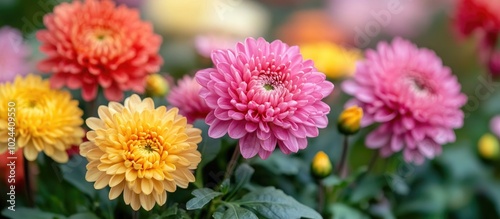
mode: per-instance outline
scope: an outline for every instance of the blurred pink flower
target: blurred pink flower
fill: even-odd
[[[379,43],[376,51],[370,49],[366,53],[366,60],[359,62],[353,79],[344,82],[341,89],[355,97],[345,105],[357,105],[362,107],[365,114],[362,121],[362,126],[366,126],[376,123],[381,123],[379,127],[369,134],[365,141],[367,147],[380,150],[380,154],[385,157],[402,150],[406,161],[420,164],[424,162],[425,158],[432,158],[441,153],[441,145],[455,141],[455,135],[453,129],[460,128],[463,124],[464,115],[460,108],[466,103],[467,97],[459,91],[461,87],[458,82],[456,76],[452,75],[450,68],[443,66],[441,59],[432,51],[427,49],[420,49],[410,42],[397,37],[391,44],[384,42]]]
[[[490,124],[490,128],[493,133],[498,137],[500,138],[500,115],[498,116],[496,116],[491,119]]]
[[[173,87],[167,97],[167,101],[173,106],[179,108],[179,113],[184,116],[188,119],[188,123],[193,123],[197,119],[204,119],[211,110],[206,104],[204,99],[200,97],[199,92],[201,87],[195,79],[187,75],[181,79],[177,82],[177,86]]]
[[[469,36],[475,31],[479,30],[485,32],[489,32],[496,33],[500,32],[500,2],[495,0],[459,0],[457,7],[455,19],[455,24],[460,34],[464,36]]]
[[[222,35],[210,34],[206,34],[204,35],[198,35],[195,39],[195,47],[198,53],[203,56],[208,58],[210,57],[213,50],[222,49],[228,49],[234,46],[238,41],[235,37],[226,36]]]
[[[414,36],[423,30],[430,22],[432,16],[438,7],[434,4],[429,4],[427,0],[411,1],[365,0],[329,0],[330,13],[334,22],[340,25],[353,34],[358,35],[355,37],[364,37],[362,35],[367,35],[367,37],[374,37],[383,32],[393,35]]]
[[[18,30],[8,27],[4,27],[0,29],[0,83],[4,82],[11,81],[18,75],[26,75],[30,70],[27,59],[31,52],[30,48],[24,43],[22,35]]]
[[[247,38],[244,43],[238,43],[235,49],[221,50],[214,51],[211,56],[215,67],[198,71],[195,78],[202,86],[200,96],[206,100],[208,105],[212,110],[206,118],[206,123],[210,125],[208,133],[210,137],[219,138],[228,133],[231,138],[239,140],[239,146],[243,157],[248,159],[258,154],[263,159],[268,158],[277,145],[283,153],[288,154],[307,147],[307,137],[317,137],[319,128],[326,128],[328,121],[326,116],[330,111],[330,107],[321,100],[330,94],[334,87],[332,83],[325,80],[326,76],[315,69],[311,60],[304,61],[297,46],[290,47],[281,41],[277,40],[270,43],[262,38],[255,39]]]

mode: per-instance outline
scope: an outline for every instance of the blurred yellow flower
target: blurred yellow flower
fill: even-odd
[[[330,160],[327,154],[322,151],[319,151],[314,157],[311,166],[311,171],[314,177],[319,178],[317,179],[322,179],[326,177],[331,174],[332,170],[332,165]]]
[[[66,150],[75,144],[80,144],[84,135],[84,131],[81,127],[83,121],[81,117],[83,114],[82,110],[78,108],[78,101],[72,100],[70,92],[51,89],[48,80],[42,80],[41,76],[30,75],[23,77],[18,76],[13,83],[8,82],[0,85],[0,143],[0,153],[5,152],[8,148],[8,138],[14,137],[18,148],[22,148],[25,156],[27,160],[32,161],[36,160],[38,153],[42,151],[48,156],[57,162],[64,163],[68,161],[68,157]],[[15,121],[15,129],[9,130],[9,122]]]
[[[201,160],[201,155],[197,150],[197,143],[201,142],[201,131],[187,123],[186,118],[178,114],[178,108],[168,110],[163,106],[155,108],[153,100],[149,98],[142,100],[136,94],[126,99],[124,105],[111,101],[108,106],[100,106],[98,110],[99,118],[90,118],[85,121],[91,130],[86,134],[89,141],[81,144],[80,149],[80,154],[88,159],[86,180],[94,183],[95,189],[101,189],[109,185],[111,188],[109,194],[109,199],[115,199],[122,193],[126,204],[137,210],[141,207],[147,210],[151,210],[155,204],[163,205],[167,200],[167,192],[174,192],[178,186],[182,188],[187,188],[189,182],[194,182],[195,178],[191,171],[195,169]]]
[[[354,73],[355,67],[356,62],[362,58],[361,52],[356,49],[349,49],[334,43],[323,41],[324,42],[308,43],[299,46],[304,59],[309,59],[313,60],[316,68],[321,72],[325,73],[329,78],[334,79],[339,79],[350,76]]]
[[[343,111],[340,115],[338,121],[338,127],[339,131],[343,134],[348,135],[354,134],[359,131],[362,117],[363,117],[363,109],[357,106],[351,106]]]
[[[499,156],[499,150],[500,148],[499,143],[497,139],[494,135],[487,133],[482,136],[479,140],[478,145],[478,149],[479,155],[483,158],[493,160],[498,158]]]
[[[157,96],[158,97],[162,97],[166,95],[168,93],[169,89],[169,85],[166,80],[162,75],[158,74],[152,74],[147,76],[146,83],[146,95],[150,96],[151,97]]]

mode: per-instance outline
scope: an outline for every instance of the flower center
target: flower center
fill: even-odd
[[[133,168],[137,170],[146,170],[152,168],[154,164],[161,160],[161,156],[168,151],[163,150],[162,140],[156,136],[156,133],[151,133],[141,132],[138,134],[133,134],[127,143],[128,151],[125,155],[127,160],[133,164]]]
[[[274,90],[274,86],[270,84],[264,84],[264,86],[263,86],[265,90],[270,91],[270,90]]]
[[[431,86],[424,79],[418,76],[411,75],[406,78],[406,81],[411,91],[419,96],[427,96],[433,94],[434,92]]]

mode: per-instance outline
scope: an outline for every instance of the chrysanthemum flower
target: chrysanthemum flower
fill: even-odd
[[[483,31],[490,32],[500,32],[500,1],[482,0],[460,0],[457,4],[457,10],[455,20],[455,24],[460,34],[467,36],[471,34],[475,31],[479,29]]]
[[[327,77],[334,79],[340,79],[347,76],[351,76],[354,72],[355,68],[355,63],[361,59],[361,51],[354,49],[349,49],[333,43],[322,41],[324,42],[308,43],[301,45],[300,49],[304,59],[309,59],[313,60],[316,68],[327,75]]]
[[[404,159],[408,162],[423,163],[426,158],[432,158],[441,153],[441,145],[455,141],[455,136],[453,129],[460,128],[463,124],[464,114],[460,109],[466,102],[466,96],[460,92],[460,85],[448,67],[444,67],[440,58],[431,50],[418,48],[412,43],[397,37],[391,44],[380,42],[376,51],[370,50],[366,51],[366,60],[359,63],[353,79],[343,83],[342,87],[345,92],[355,97],[348,105],[355,104],[363,108],[364,115],[362,121],[362,127],[375,123],[380,123],[379,127],[368,135],[365,142],[369,148],[379,148],[382,156],[386,157],[396,152],[403,150]]]
[[[186,118],[178,114],[178,110],[175,108],[168,110],[163,106],[155,108],[153,100],[149,97],[143,100],[136,94],[126,99],[124,105],[111,101],[108,106],[100,106],[98,112],[99,118],[91,117],[85,121],[91,130],[87,134],[88,142],[81,143],[80,154],[88,159],[86,180],[94,183],[95,189],[101,189],[107,186],[111,187],[109,198],[114,199],[123,193],[123,197],[126,204],[137,210],[142,206],[145,210],[151,210],[156,203],[163,205],[167,200],[167,192],[174,192],[177,186],[185,189],[190,182],[194,182],[195,178],[191,172],[201,160],[201,155],[197,150],[197,143],[201,142],[201,130],[197,129],[186,123]]]
[[[8,27],[4,27],[0,29],[0,82],[13,81],[17,75],[26,75],[29,71],[29,66],[26,59],[31,54],[30,48],[24,43],[23,38],[21,34],[18,30]]]
[[[37,66],[41,72],[53,72],[51,79],[52,86],[59,88],[65,85],[72,89],[81,88],[83,99],[88,101],[95,99],[99,86],[103,88],[105,97],[109,100],[121,100],[123,96],[123,91],[130,90],[140,93],[144,92],[145,80],[148,73],[158,72],[162,59],[158,53],[161,42],[161,37],[153,33],[152,24],[141,21],[137,10],[128,8],[124,6],[115,7],[114,3],[109,0],[86,0],[85,2],[77,1],[70,3],[63,3],[55,7],[54,12],[43,17],[47,29],[38,32],[37,37],[42,43],[40,50],[49,56]]]
[[[270,43],[261,38],[257,39],[249,38],[243,43],[238,43],[235,49],[219,50],[212,53],[212,58],[215,68],[210,68],[198,71],[196,77],[201,86],[200,95],[206,101],[208,106],[212,109],[206,118],[206,123],[210,125],[208,133],[210,137],[218,138],[228,133],[231,138],[239,140],[239,147],[244,158],[251,158],[258,154],[261,158],[266,159],[277,146],[286,154],[306,148],[307,144],[307,137],[317,137],[319,128],[325,128],[328,122],[326,115],[330,112],[330,107],[321,100],[332,92],[334,85],[325,80],[326,76],[315,69],[311,60],[304,61],[297,46],[290,47],[278,40]]]
[[[84,113],[78,107],[78,101],[72,100],[69,92],[51,89],[48,81],[44,80],[39,76],[29,75],[24,78],[18,76],[13,83],[8,82],[0,86],[0,143],[0,153],[7,151],[7,144],[9,136],[8,121],[8,112],[13,112],[13,110],[9,110],[10,106],[15,109],[15,137],[18,148],[22,148],[26,159],[32,161],[36,159],[39,152],[42,151],[57,162],[62,163],[67,162],[68,158],[66,150],[75,144],[80,144],[85,131],[81,128],[83,121],[81,117]],[[13,101],[13,105],[8,103]]]
[[[187,75],[181,79],[177,82],[177,86],[173,87],[166,100],[173,106],[179,108],[179,113],[187,118],[190,123],[194,122],[197,119],[204,119],[208,114],[212,110],[207,105],[204,99],[200,97],[199,92],[201,88],[200,84],[193,78]]]

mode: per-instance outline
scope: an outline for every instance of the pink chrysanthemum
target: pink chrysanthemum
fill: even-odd
[[[82,97],[87,101],[95,99],[99,86],[103,87],[105,97],[109,100],[117,101],[123,99],[123,91],[130,90],[141,93],[144,91],[145,79],[148,73],[158,72],[163,59],[157,54],[161,43],[161,37],[153,33],[152,24],[141,21],[137,10],[121,6],[117,7],[111,0],[86,0],[85,2],[77,1],[70,3],[63,3],[55,7],[54,12],[43,17],[47,29],[38,32],[37,37],[42,43],[40,50],[49,56],[37,66],[40,71],[54,73],[51,79],[52,86],[59,88],[65,85],[71,89],[82,88]]]
[[[193,78],[187,75],[181,79],[177,82],[177,86],[172,88],[166,100],[173,106],[179,108],[179,113],[187,118],[189,123],[193,123],[197,119],[202,119],[206,117],[211,110],[206,104],[204,99],[200,97],[199,93],[201,88],[200,84]]]
[[[447,143],[455,141],[455,135],[453,129],[463,126],[464,113],[459,109],[466,103],[466,96],[459,91],[461,87],[456,78],[448,67],[444,67],[440,58],[431,50],[418,48],[412,43],[397,37],[391,45],[385,42],[379,43],[376,51],[370,50],[366,52],[366,60],[359,63],[353,79],[344,82],[341,89],[355,97],[347,105],[357,104],[362,107],[365,114],[362,121],[362,127],[375,123],[381,123],[379,127],[368,135],[365,142],[369,148],[380,149],[381,156],[385,157],[402,150],[406,161],[420,164],[424,162],[425,158],[432,158],[441,153],[441,145]]]
[[[21,34],[18,30],[8,27],[4,27],[0,29],[0,83],[2,82],[13,81],[17,75],[23,75],[27,74],[30,70],[27,63],[27,58],[31,52],[29,47],[24,43],[23,38]]]
[[[325,80],[325,75],[316,70],[311,60],[304,61],[297,46],[290,47],[279,40],[270,43],[261,38],[257,39],[249,38],[243,43],[238,43],[235,49],[221,50],[214,51],[211,57],[215,67],[198,71],[196,78],[201,85],[200,96],[206,100],[207,104],[212,110],[206,117],[206,123],[210,125],[208,133],[210,137],[218,138],[228,133],[231,138],[239,140],[239,147],[244,158],[250,158],[258,154],[262,159],[266,159],[277,146],[286,154],[306,148],[307,144],[307,137],[317,137],[319,128],[325,128],[328,122],[326,115],[330,112],[330,107],[321,100],[332,92],[334,85]]]

